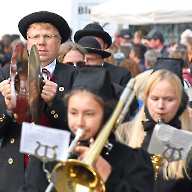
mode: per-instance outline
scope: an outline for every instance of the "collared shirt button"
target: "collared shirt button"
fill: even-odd
[[[11,144],[14,144],[15,143],[15,139],[13,138],[11,138],[10,141]]]
[[[54,115],[55,114],[55,110],[51,110],[51,114]]]
[[[58,118],[58,114],[55,114],[54,117],[56,120]]]
[[[13,158],[9,158],[8,160],[8,164],[11,165],[12,165],[14,161]]]
[[[60,86],[62,87],[59,87],[59,91],[62,92],[65,90],[64,87]]]

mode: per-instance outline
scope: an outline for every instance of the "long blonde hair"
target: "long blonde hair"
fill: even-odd
[[[173,87],[175,87],[176,95],[177,96],[180,103],[182,102],[183,89],[182,84],[180,80],[176,75],[171,72],[167,70],[158,70],[150,75],[150,76],[145,87],[143,101],[144,101],[144,105],[133,120],[130,122],[125,123],[119,127],[116,131],[116,134],[118,138],[121,142],[125,143],[134,148],[142,147],[143,142],[145,135],[144,129],[142,124],[142,121],[146,121],[146,117],[144,111],[144,106],[146,106],[146,102],[149,94],[152,88],[158,83],[163,80],[166,80],[170,82]],[[165,179],[172,178],[179,178],[183,177],[183,172],[182,170],[184,165],[184,161],[177,161],[170,163],[169,164],[166,160],[163,165],[163,175]],[[185,130],[192,131],[192,121],[189,117],[189,115],[187,109],[181,114],[179,118],[181,122],[181,128]]]

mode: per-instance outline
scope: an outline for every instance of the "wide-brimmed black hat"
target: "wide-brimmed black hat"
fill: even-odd
[[[59,15],[58,14],[46,11],[38,11],[40,12],[35,12],[28,15],[24,17],[19,21],[18,26],[20,32],[25,39],[27,39],[27,31],[30,25],[34,23],[38,23],[42,22],[49,23],[56,27],[60,34],[61,38],[61,43],[65,42],[66,41],[70,38],[71,34],[71,30],[68,24],[64,18]]]
[[[104,102],[116,101],[118,99],[116,93],[115,88],[111,81],[110,75],[108,71],[106,69],[98,67],[83,67],[78,70],[75,76],[75,78],[72,86],[72,90],[77,89],[85,89],[102,98]]]
[[[111,53],[108,52],[101,49],[101,47],[99,43],[95,38],[96,37],[90,36],[84,36],[86,37],[82,37],[77,43],[81,46],[89,53],[94,53],[99,55],[103,58],[107,58],[107,57],[111,56]]]
[[[91,23],[85,26],[82,30],[78,30],[75,34],[74,37],[74,41],[77,43],[82,37],[89,36],[94,36],[99,37],[107,44],[107,48],[109,48],[110,47],[112,43],[112,39],[110,35],[105,31],[104,30],[100,24],[96,22],[92,23]]]
[[[158,58],[156,63],[153,68],[153,71],[156,71],[160,69],[165,69],[170,71],[174,73],[181,79],[182,83],[183,83],[182,71],[184,64],[184,63],[183,59],[169,58]]]

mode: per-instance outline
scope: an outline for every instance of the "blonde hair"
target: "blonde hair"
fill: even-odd
[[[69,51],[77,51],[81,54],[82,54],[83,57],[85,57],[85,55],[87,52],[84,48],[77,44],[72,42],[73,41],[69,41],[64,43],[62,44],[61,44],[59,52],[58,61],[61,63],[63,63],[64,58]]]
[[[125,123],[120,126],[116,131],[117,138],[122,142],[134,148],[142,147],[145,135],[144,130],[142,123],[142,121],[146,121],[146,117],[144,111],[144,106],[143,106],[134,119],[130,122]],[[171,72],[167,70],[159,70],[151,74],[145,87],[144,94],[144,105],[146,105],[146,101],[151,89],[159,82],[163,80],[166,80],[170,82],[173,87],[175,87],[176,95],[178,98],[180,103],[182,102],[183,88],[182,84],[180,80],[176,75]],[[162,167],[163,169],[163,175],[164,179],[175,179],[182,178],[183,176],[183,170],[185,162],[183,160],[172,162],[170,163],[165,160]],[[189,117],[189,115],[187,109],[181,114],[179,118],[181,122],[181,128],[184,130],[192,131],[192,126],[191,128],[192,121]]]

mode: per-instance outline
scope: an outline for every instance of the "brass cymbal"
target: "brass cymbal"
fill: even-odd
[[[39,122],[40,106],[39,108],[40,100],[40,95],[41,89],[40,91],[41,75],[40,77],[41,71],[40,73],[41,68],[41,64],[40,59],[37,48],[35,45],[33,45],[29,53],[28,64],[28,74],[29,100],[30,112],[32,120],[32,122],[37,123]]]

